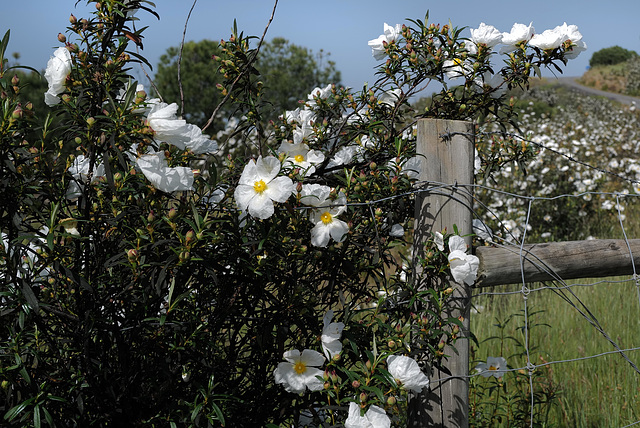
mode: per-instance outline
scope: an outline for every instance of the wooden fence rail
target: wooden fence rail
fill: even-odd
[[[640,271],[640,239],[622,240],[604,239],[596,240],[558,242],[523,245],[522,252],[518,246],[502,247],[479,247],[474,251],[480,262],[478,276],[474,287],[482,287],[506,284],[523,283],[523,277],[526,282],[548,281],[559,279],[598,278],[614,276],[633,275],[635,265]]]

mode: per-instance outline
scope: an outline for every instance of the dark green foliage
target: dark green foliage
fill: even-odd
[[[627,61],[638,56],[638,54],[634,51],[625,49],[616,45],[616,46],[605,48],[595,52],[590,59],[589,64],[592,67],[600,65],[613,65]]]
[[[334,83],[340,85],[340,74],[332,61],[325,62],[327,55],[322,51],[315,54],[307,48],[295,45],[282,38],[275,38],[271,41],[263,43],[256,61],[253,65],[256,74],[251,78],[262,82],[263,99],[270,101],[263,108],[266,119],[275,119],[286,110],[292,110],[299,106],[299,100],[316,87]],[[217,84],[224,82],[224,65],[215,60],[221,53],[219,43],[215,41],[203,40],[198,42],[191,41],[184,44],[182,55],[181,73],[184,101],[184,117],[190,122],[202,127],[206,124],[215,109],[223,98]],[[159,92],[167,103],[177,102],[180,106],[181,97],[178,82],[178,63],[180,56],[180,49],[172,46],[161,58],[155,77],[155,82]],[[223,124],[222,118],[232,115],[241,116],[242,110],[238,112],[227,104],[221,111],[220,117],[214,122],[214,129],[219,129]]]

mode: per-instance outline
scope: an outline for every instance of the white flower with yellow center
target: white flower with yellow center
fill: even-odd
[[[296,167],[300,168],[304,176],[312,175],[315,171],[315,165],[323,162],[325,158],[322,152],[315,150],[310,150],[307,144],[301,143],[293,144],[286,141],[283,141],[277,153],[284,153],[287,157],[285,162],[289,162]]]
[[[274,202],[285,202],[292,193],[294,188],[292,180],[288,177],[284,176],[277,176],[281,168],[280,160],[272,156],[264,158],[260,157],[255,161],[251,161],[245,166],[238,185],[234,193],[234,197],[239,208],[243,211],[247,211],[253,217],[261,219],[265,219],[271,216],[274,212]]]
[[[493,376],[499,378],[503,376],[507,369],[507,363],[505,358],[501,357],[488,357],[486,363],[480,363],[476,366],[475,370],[480,373],[483,377],[488,377]]]
[[[304,393],[307,388],[312,391],[322,390],[324,383],[322,379],[323,371],[318,368],[324,363],[325,357],[317,351],[306,349],[301,352],[297,350],[286,351],[282,356],[287,362],[280,362],[274,372],[275,384],[283,384],[287,391],[295,393]]]
[[[301,191],[301,203],[318,208],[312,210],[309,220],[315,225],[311,232],[311,241],[312,245],[325,248],[332,237],[336,242],[341,242],[348,231],[348,225],[343,221],[336,217],[346,211],[346,196],[341,192],[333,202],[329,197],[331,190],[328,186],[313,184],[309,185],[304,185]]]

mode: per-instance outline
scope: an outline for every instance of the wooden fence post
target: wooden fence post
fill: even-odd
[[[422,158],[422,166],[419,178],[420,182],[431,182],[461,185],[457,188],[440,190],[438,195],[426,193],[417,194],[414,233],[414,258],[423,255],[424,243],[431,238],[431,231],[453,231],[453,224],[457,226],[460,235],[470,234],[472,230],[472,188],[466,185],[473,185],[474,149],[474,126],[471,122],[435,119],[418,120],[417,141],[417,155]],[[419,394],[410,398],[409,409],[409,427],[436,427],[447,428],[468,426],[468,380],[469,354],[468,342],[469,330],[470,289],[464,284],[455,284],[452,303],[446,312],[448,316],[464,318],[463,328],[454,349],[444,348],[445,354],[450,356],[444,364],[451,374],[433,369],[430,377],[431,383],[428,392]],[[420,270],[416,268],[416,284],[420,286]],[[471,244],[471,238],[466,237],[467,244]],[[450,378],[441,382],[445,378]]]

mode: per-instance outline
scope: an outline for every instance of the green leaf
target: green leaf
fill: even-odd
[[[11,421],[15,418],[29,405],[34,401],[35,397],[33,397],[17,405],[12,408],[5,414],[4,419],[10,421]]]
[[[40,428],[41,426],[40,404],[36,404],[34,408],[33,419],[34,424],[34,428]]]

